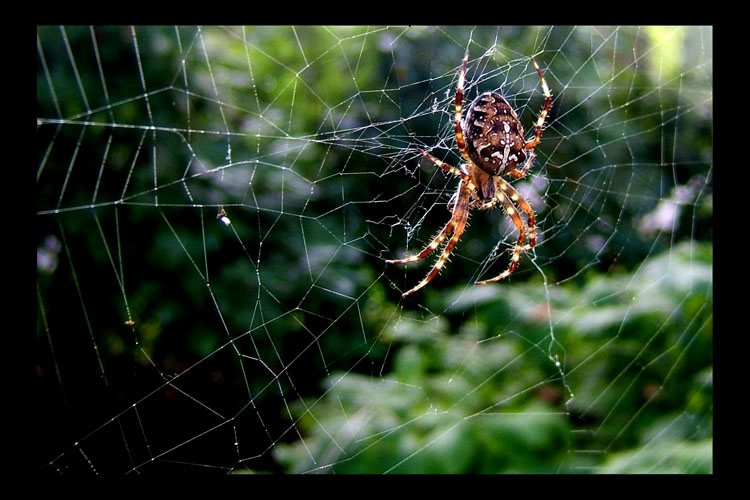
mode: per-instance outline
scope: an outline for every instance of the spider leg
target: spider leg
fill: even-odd
[[[454,211],[453,215],[446,225],[430,244],[425,247],[422,251],[417,254],[402,259],[392,260],[386,260],[386,264],[401,264],[408,263],[420,260],[428,256],[441,244],[443,240],[453,232],[456,227],[458,220],[458,212]]]
[[[455,125],[456,141],[460,152],[467,162],[472,163],[468,153],[462,127],[461,123],[462,115],[462,108],[466,71],[467,64],[469,56],[469,51],[467,50],[462,61],[461,70],[459,74],[455,100],[455,113],[454,117]]]
[[[481,285],[492,283],[503,280],[512,274],[516,270],[521,253],[529,249],[535,245],[536,240],[534,215],[529,204],[520,196],[514,188],[500,177],[496,177],[495,180],[497,187],[496,196],[488,205],[500,202],[518,230],[520,235],[514,248],[510,263],[506,271],[495,277],[487,280],[479,281],[474,284]],[[529,218],[529,245],[524,245],[525,239],[525,229],[523,221],[514,205],[515,202]]]
[[[533,210],[529,203],[524,199],[512,185],[500,177],[496,177],[495,180],[497,188],[501,191],[526,214],[527,218],[529,247],[523,249],[524,251],[536,245],[536,234],[535,215]]]
[[[541,70],[533,57],[532,62],[540,78],[544,94],[546,98],[544,107],[542,110],[535,126],[536,130],[534,139],[530,141],[525,142],[524,148],[528,150],[534,148],[540,141],[542,133],[542,129],[551,106],[552,99],[552,95]]]
[[[471,183],[471,187],[475,185],[471,180],[470,176],[464,173],[459,169],[447,164],[428,153],[420,149],[420,153],[440,168],[465,181]]]
[[[502,194],[496,190],[495,196],[491,200],[487,202],[482,202],[475,205],[481,210],[488,210],[493,208],[500,202],[502,198]]]
[[[462,210],[468,213],[469,207],[469,199],[472,192],[476,190],[476,186],[469,176],[458,169],[441,161],[425,151],[420,150],[421,155],[422,154],[440,168],[460,178],[461,179],[458,189],[449,202],[449,206],[453,205],[452,209],[453,215],[442,231],[419,253],[403,259],[391,260],[385,260],[389,264],[400,264],[412,262],[420,260],[430,255],[443,241],[448,236],[454,231],[462,216],[461,209],[457,210],[460,202],[467,206]],[[468,199],[465,201],[460,198],[465,197]]]
[[[454,212],[451,222],[456,221],[453,230],[453,235],[444,248],[442,253],[431,270],[423,280],[414,287],[403,294],[404,297],[409,295],[417,291],[428,284],[440,271],[458,242],[466,227],[469,213],[471,192],[465,183],[461,182]],[[445,233],[445,229],[441,234]]]

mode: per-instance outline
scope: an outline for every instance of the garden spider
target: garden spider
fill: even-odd
[[[432,253],[446,238],[452,234],[441,255],[425,278],[413,288],[402,294],[407,296],[427,285],[440,271],[465,230],[470,210],[476,208],[487,210],[500,203],[518,230],[519,234],[508,268],[496,277],[474,283],[480,285],[499,281],[511,275],[517,266],[521,253],[535,246],[536,240],[535,216],[530,204],[500,175],[508,175],[515,178],[523,178],[531,167],[535,156],[532,149],[540,142],[543,126],[551,106],[552,96],[542,72],[535,60],[531,60],[539,76],[546,100],[535,126],[534,138],[526,142],[522,125],[515,111],[502,96],[494,92],[480,94],[470,105],[462,122],[462,104],[469,52],[467,51],[462,61],[455,98],[455,128],[456,140],[460,153],[466,161],[456,168],[447,164],[424,151],[419,152],[440,168],[460,179],[457,190],[447,205],[453,216],[441,232],[418,254],[402,259],[385,261],[390,264],[403,264],[423,259]],[[528,221],[528,244],[524,245],[526,238],[525,227],[516,207],[526,214]]]

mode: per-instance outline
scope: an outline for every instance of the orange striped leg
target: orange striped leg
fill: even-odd
[[[532,62],[540,78],[544,94],[546,98],[544,107],[541,112],[536,124],[536,130],[534,139],[525,143],[524,149],[533,149],[540,141],[542,133],[542,129],[551,106],[552,96],[542,72],[535,60],[532,57]]]
[[[387,260],[386,263],[391,264],[400,264],[412,262],[420,260],[431,254],[443,241],[448,236],[453,232],[461,215],[456,209],[454,204],[452,217],[441,232],[434,238],[432,242],[419,253],[403,259],[391,260]],[[437,166],[461,179],[456,193],[449,203],[459,204],[458,198],[463,195],[469,195],[464,193],[465,189],[470,191],[475,190],[474,184],[468,175],[464,174],[459,170],[445,163],[424,151],[420,150],[420,152]],[[468,212],[468,204],[466,209]]]
[[[524,248],[525,251],[536,245],[535,215],[531,206],[513,187],[501,178],[495,176],[496,193],[503,192],[513,202],[518,205],[527,216],[528,220],[529,237],[529,246]],[[484,210],[492,209],[504,199],[496,194],[491,201],[477,205],[479,209]]]
[[[443,162],[432,155],[420,149],[420,153],[440,168],[466,181],[471,183],[471,186],[475,186],[474,185],[469,176],[465,174],[458,169],[450,165]]]
[[[515,188],[503,179],[499,177],[495,177],[496,189],[502,190],[508,198],[522,210],[527,216],[529,247],[524,249],[524,251],[535,246],[537,237],[536,239],[535,215],[533,210],[529,203],[519,194]]]
[[[440,168],[460,178],[466,184],[469,191],[473,192],[477,190],[476,185],[469,175],[454,167],[443,162],[432,155],[422,150],[419,150],[421,154],[427,158]],[[447,207],[450,211],[454,210],[456,201],[455,201],[461,192],[460,186],[448,202]]]
[[[528,248],[523,245],[525,241],[525,231],[523,222],[516,209],[504,190],[497,190],[495,196],[499,199],[508,215],[512,220],[514,224],[519,231],[519,236],[513,252],[509,266],[503,273],[493,278],[475,283],[477,285],[482,285],[492,283],[503,280],[514,272],[518,264],[522,252]]]
[[[454,215],[449,221],[441,232],[434,238],[432,242],[428,245],[419,253],[412,256],[401,259],[393,260],[386,260],[386,264],[401,264],[408,263],[420,260],[428,256],[442,243],[444,239],[452,233],[456,227],[458,220],[455,212]]]
[[[460,152],[467,162],[471,162],[471,161],[466,148],[466,144],[461,124],[462,114],[462,106],[467,62],[469,57],[469,51],[467,50],[463,58],[456,91],[455,104],[455,113],[454,117],[455,125],[456,141]]]
[[[404,297],[409,295],[417,291],[427,285],[440,271],[448,259],[453,249],[454,249],[466,227],[469,213],[469,201],[471,192],[465,186],[463,181],[460,186],[461,191],[459,191],[454,212],[454,218],[456,222],[452,238],[448,242],[442,253],[431,270],[421,282],[411,289],[403,294]]]

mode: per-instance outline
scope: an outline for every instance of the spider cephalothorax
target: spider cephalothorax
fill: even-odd
[[[400,260],[388,260],[387,263],[398,264],[416,261],[428,256],[448,237],[452,234],[441,255],[427,276],[416,286],[403,294],[408,295],[424,287],[439,273],[466,228],[469,213],[472,208],[489,209],[500,203],[520,233],[507,270],[496,277],[475,283],[479,285],[499,281],[510,275],[515,269],[522,252],[534,247],[536,240],[535,216],[530,204],[500,175],[507,175],[517,178],[524,177],[532,165],[534,158],[533,148],[540,142],[543,126],[551,105],[552,97],[542,72],[533,58],[532,62],[540,78],[545,98],[545,104],[536,123],[534,138],[526,142],[522,125],[515,111],[501,95],[493,92],[486,92],[478,96],[469,106],[466,116],[462,121],[462,107],[466,70],[469,54],[468,50],[463,59],[459,74],[455,102],[455,124],[456,140],[459,150],[466,162],[455,168],[445,163],[424,151],[419,151],[437,166],[460,179],[457,191],[447,205],[452,213],[452,217],[441,232],[418,254]],[[526,228],[516,207],[526,214],[528,221],[528,243],[526,246]]]

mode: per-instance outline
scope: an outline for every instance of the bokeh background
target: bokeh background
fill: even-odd
[[[711,27],[321,27],[41,26],[37,28],[37,213],[35,433],[37,473],[57,475],[200,473],[547,473],[652,472],[707,473],[713,472],[712,33]],[[545,99],[530,57],[537,59],[555,98],[531,174],[514,184],[535,207],[541,240],[508,281],[478,288],[473,283],[504,271],[516,234],[501,209],[472,214],[470,225],[443,272],[417,295],[400,297],[426,274],[435,257],[407,266],[387,266],[384,261],[421,249],[448,220],[446,205],[457,183],[419,156],[420,147],[456,166],[461,161],[454,140],[452,114],[458,67],[468,49],[467,100],[488,89],[505,94],[529,131]]]

